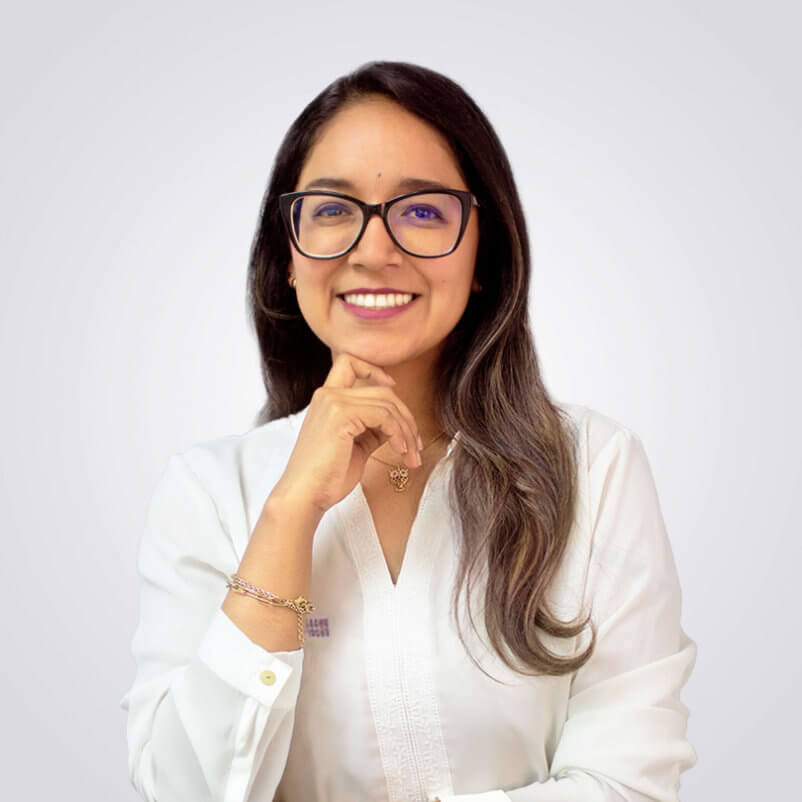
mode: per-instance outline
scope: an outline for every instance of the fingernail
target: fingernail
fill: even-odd
[[[423,443],[421,438],[419,434],[417,437],[418,448],[419,450],[423,450]]]

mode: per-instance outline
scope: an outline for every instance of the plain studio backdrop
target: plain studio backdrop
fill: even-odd
[[[169,456],[200,441],[249,430],[263,398],[256,341],[245,320],[245,277],[249,249],[274,153],[293,118],[328,82],[370,59],[410,60],[443,72],[464,86],[490,118],[507,150],[526,211],[533,251],[532,324],[547,386],[556,399],[589,405],[641,435],[654,473],[683,588],[683,626],[699,647],[697,666],[682,695],[699,764],[681,777],[683,801],[787,799],[799,745],[800,527],[794,513],[800,485],[800,102],[799,11],[766,2],[349,3],[29,3],[6,10],[0,35],[2,198],[3,507],[6,533],[2,573],[4,799],[137,800],[128,779],[124,713],[117,705],[136,673],[129,646],[138,620],[137,552],[150,496]]]

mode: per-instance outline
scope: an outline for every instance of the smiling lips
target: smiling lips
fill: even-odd
[[[382,294],[349,294],[342,296],[346,303],[352,305],[365,308],[375,308],[379,309],[405,306],[412,301],[414,296],[408,293]]]
[[[345,310],[356,317],[371,320],[393,317],[402,313],[411,307],[418,296],[417,294],[393,291],[371,291],[357,290],[338,295]]]
[[[382,288],[374,290],[366,288],[359,288],[338,295],[348,305],[368,309],[387,309],[404,307],[410,303],[417,295],[413,293],[405,292],[391,288]]]

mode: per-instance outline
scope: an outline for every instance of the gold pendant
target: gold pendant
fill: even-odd
[[[388,472],[390,482],[396,492],[404,492],[409,478],[409,472],[407,468],[401,465],[397,465]]]

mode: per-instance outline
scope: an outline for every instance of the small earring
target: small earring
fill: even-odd
[[[291,275],[290,274],[288,281],[289,285],[294,289],[296,288],[296,280],[295,276]]]

